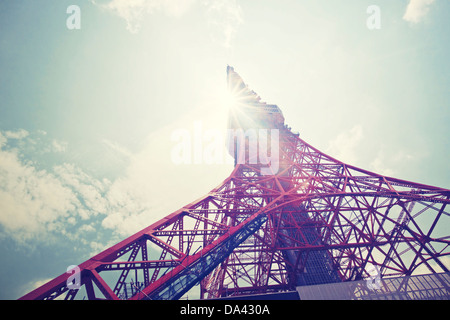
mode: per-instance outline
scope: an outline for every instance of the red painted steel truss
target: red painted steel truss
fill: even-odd
[[[199,285],[202,299],[235,295],[288,291],[295,287],[314,253],[321,253],[322,261],[329,261],[328,270],[342,281],[367,278],[372,267],[377,266],[382,277],[449,271],[442,258],[450,254],[448,229],[450,213],[450,190],[401,180],[376,174],[341,162],[312,147],[283,125],[278,127],[280,140],[280,167],[275,175],[262,175],[260,164],[238,163],[229,177],[209,193],[81,264],[76,274],[65,273],[26,295],[22,299],[86,298],[91,299],[177,299],[195,285]]]

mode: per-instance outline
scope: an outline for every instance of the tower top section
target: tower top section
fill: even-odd
[[[229,128],[236,129],[240,128],[244,129],[253,128],[279,128],[284,126],[284,117],[280,108],[276,105],[263,102],[256,92],[248,88],[240,75],[236,72],[232,66],[227,66],[227,82],[229,95],[232,102],[230,107]]]

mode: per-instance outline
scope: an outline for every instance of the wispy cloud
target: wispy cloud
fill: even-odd
[[[29,132],[23,129],[19,129],[21,130],[13,131],[8,131],[4,132],[4,136],[7,138],[12,139],[22,139],[28,136],[29,134]]]
[[[113,12],[117,15],[125,20],[127,24],[127,30],[132,33],[136,33],[140,30],[142,21],[146,15],[152,14],[158,12],[171,16],[177,17],[182,15],[198,0],[112,0],[108,1],[90,0],[95,4],[102,8]]]
[[[387,162],[388,162],[385,153],[382,148],[380,148],[376,157],[371,161],[369,165],[371,170],[376,173],[387,176],[392,176],[396,173],[395,172]]]
[[[410,0],[406,9],[403,19],[409,22],[414,23],[418,23],[422,21],[429,11],[429,6],[435,2],[435,0]]]
[[[343,132],[336,136],[336,138],[329,142],[328,148],[326,150],[327,153],[338,160],[345,162],[349,164],[355,165],[358,160],[358,147],[363,139],[363,129],[362,125],[356,125],[351,128]]]
[[[88,173],[75,163],[70,163],[70,155],[65,159],[59,147],[54,146],[55,140],[50,137],[43,140],[42,132],[26,134],[22,131],[0,132],[0,215],[1,237],[7,237],[25,245],[38,245],[42,240],[49,243],[62,238],[78,242],[85,247],[90,245],[92,250],[102,249],[106,246],[105,239],[113,242],[121,239],[160,219],[206,193],[215,186],[231,171],[230,166],[221,164],[208,166],[181,166],[171,162],[171,150],[174,143],[170,140],[171,132],[187,123],[192,123],[192,119],[184,118],[149,135],[140,151],[132,152],[114,142],[105,139],[99,142],[115,152],[109,156],[114,157],[117,153],[127,157],[128,161],[116,178],[111,180]],[[51,165],[41,166],[39,157],[29,150],[30,145],[36,150],[48,149],[46,154],[50,156],[55,155],[56,161]],[[195,180],[195,187],[189,182]],[[43,159],[46,163],[48,158]]]
[[[128,31],[132,33],[138,33],[145,18],[153,14],[163,14],[172,17],[180,17],[187,13],[194,5],[199,4],[198,8],[204,11],[204,15],[209,28],[209,32],[214,41],[225,47],[230,47],[232,39],[235,37],[239,27],[243,22],[243,12],[237,0],[206,0],[202,1],[196,0],[109,0],[105,1],[95,0],[91,0],[94,4],[103,9],[112,12],[126,21]]]
[[[52,149],[56,152],[65,152],[67,150],[68,144],[67,142],[54,139],[52,142]]]
[[[47,230],[60,230],[64,229],[64,220],[67,216],[69,212],[74,210],[76,205],[77,199],[71,190],[63,185],[57,178],[48,172],[36,169],[33,165],[20,159],[16,151],[12,150],[0,150],[0,224],[4,227],[4,232],[20,242],[26,241],[34,238],[40,234],[45,234]]]
[[[22,244],[31,244],[37,240],[52,242],[59,236],[76,238],[82,235],[70,228],[97,213],[105,213],[107,205],[103,199],[103,195],[109,183],[106,179],[100,181],[88,175],[78,168],[69,164],[62,164],[46,169],[40,168],[36,162],[37,158],[26,155],[31,151],[27,147],[34,146],[36,150],[47,149],[46,153],[59,153],[64,151],[66,143],[56,140],[44,141],[40,140],[41,133],[36,134],[25,134],[23,130],[11,132],[0,132],[0,224],[2,228],[2,237],[6,236]],[[15,141],[20,139],[22,144]]]
[[[179,128],[193,129],[194,120],[199,118],[197,113],[182,118],[150,134],[145,140],[141,149],[131,155],[123,175],[113,181],[106,195],[110,210],[102,222],[102,227],[113,230],[123,236],[137,231],[141,228],[150,224],[198,198],[208,192],[233,170],[228,164],[213,164],[206,166],[192,164],[188,165],[180,165],[172,162],[172,150],[174,143],[171,139],[172,133]],[[202,115],[210,120],[204,123],[204,133],[218,122],[215,115],[210,118],[205,110]]]
[[[123,156],[127,157],[131,157],[132,155],[132,153],[124,147],[115,142],[111,141],[107,139],[103,139],[101,142],[112,150]]]
[[[240,25],[244,22],[242,9],[236,0],[210,0],[205,2],[206,8],[206,15],[212,36],[215,41],[227,48],[231,46],[231,42],[235,36]]]

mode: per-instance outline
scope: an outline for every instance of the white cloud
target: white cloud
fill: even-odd
[[[80,241],[80,245],[89,245],[83,242],[84,236],[89,236],[89,242],[94,241],[102,242],[101,235],[112,231],[119,238],[130,235],[168,215],[172,212],[202,196],[220,183],[232,171],[232,165],[226,163],[177,165],[171,158],[174,143],[171,139],[171,133],[175,130],[184,127],[193,134],[195,129],[193,125],[197,119],[204,119],[203,126],[204,133],[211,129],[217,129],[222,121],[225,126],[224,115],[208,106],[149,135],[138,152],[132,152],[109,140],[99,141],[114,151],[127,156],[127,162],[122,172],[118,172],[118,177],[111,181],[93,176],[75,164],[62,162],[40,169],[39,157],[34,157],[38,150],[54,147],[52,138],[41,140],[31,134],[27,139],[35,143],[31,151],[29,144],[16,145],[13,140],[6,138],[4,132],[0,132],[0,212],[0,224],[3,229],[3,234],[22,243],[32,243],[42,239],[54,240],[60,237]],[[61,154],[56,159],[61,160]]]
[[[143,142],[140,150],[131,154],[126,168],[121,176],[112,182],[105,196],[109,205],[110,210],[102,222],[102,227],[113,230],[123,236],[132,234],[168,215],[174,211],[202,196],[215,187],[232,172],[232,165],[224,163],[204,164],[177,164],[172,159],[172,150],[176,144],[171,138],[174,131],[184,129],[192,134],[193,139],[196,131],[195,122],[202,118],[202,131],[204,135],[208,130],[221,128],[222,123],[225,131],[224,114],[217,110],[212,109],[208,103],[204,108],[200,107],[184,117],[150,134]],[[205,147],[209,143],[204,139]]]
[[[326,153],[332,157],[336,159],[344,162],[351,165],[355,165],[358,160],[358,147],[363,138],[363,130],[362,125],[356,125],[350,129],[339,134],[336,138],[329,142],[328,148],[326,149]]]
[[[7,236],[21,243],[31,244],[34,240],[52,241],[56,235],[70,236],[77,237],[66,229],[97,213],[104,213],[107,209],[102,194],[108,186],[108,180],[100,181],[91,177],[78,168],[72,165],[64,164],[48,169],[39,169],[35,158],[25,155],[37,150],[52,149],[59,152],[65,148],[66,143],[56,140],[49,140],[43,141],[23,130],[13,132],[0,132],[0,224],[3,228],[1,236]],[[15,145],[14,140],[23,138],[27,137],[28,144],[20,144],[12,148],[8,143]],[[37,135],[43,135],[39,131]],[[80,228],[80,232],[86,231]]]
[[[21,130],[13,131],[8,131],[4,132],[4,136],[7,138],[12,139],[19,139],[19,140],[24,138],[28,136],[29,134],[29,132],[23,129],[19,129]]]
[[[177,17],[182,15],[186,13],[197,0],[160,0],[161,6],[166,14],[170,16],[174,16]]]
[[[6,145],[7,141],[7,139],[0,131],[0,151],[1,149],[4,145]]]
[[[210,33],[214,40],[225,47],[230,47],[232,39],[234,38],[240,25],[244,22],[242,10],[236,0],[211,0],[205,2],[206,8],[206,14],[209,26],[210,26]]]
[[[403,19],[409,22],[414,23],[418,23],[423,20],[423,19],[429,11],[429,6],[436,0],[410,0],[406,9]]]
[[[214,41],[225,47],[230,47],[232,39],[235,37],[239,26],[243,23],[243,15],[241,7],[236,0],[207,0],[203,1],[193,0],[110,0],[106,1],[90,0],[96,5],[108,11],[112,12],[126,21],[127,25],[127,30],[133,33],[137,33],[141,29],[141,25],[145,17],[152,14],[161,13],[171,17],[179,17],[187,13],[196,3],[200,3],[201,7],[205,10],[205,15],[209,28],[209,32]]]
[[[68,144],[67,142],[61,141],[54,139],[52,142],[52,146],[54,151],[57,152],[65,152],[67,150]]]
[[[105,9],[112,11],[127,22],[127,29],[132,33],[137,33],[140,29],[142,20],[145,14],[151,14],[157,11],[160,11],[169,16],[175,16],[175,17],[183,15],[197,0],[112,0],[106,3],[98,3],[100,1],[92,0],[93,3]]]
[[[371,170],[376,173],[386,176],[391,176],[391,177],[395,174],[394,170],[387,165],[387,160],[383,150],[381,149],[380,149],[377,156],[375,157],[369,165],[370,165],[370,170]]]
[[[100,213],[106,213],[108,209],[108,204],[106,200],[103,196],[109,186],[110,182],[107,180],[100,181],[90,176],[72,164],[66,164],[54,167],[54,171],[60,182],[65,186],[70,187],[73,193],[77,195],[82,202],[86,210],[81,210],[83,220],[86,219],[92,215],[96,215]]]
[[[33,280],[23,285],[20,291],[20,295],[18,296],[22,296],[36,289],[50,281],[54,279],[51,278],[44,278],[46,279],[34,280]]]
[[[124,147],[118,144],[107,139],[103,139],[102,142],[103,144],[107,146],[112,150],[126,157],[131,157],[132,155],[132,153]]]
[[[64,163],[42,170],[37,168],[38,163],[23,159],[35,160],[23,154],[29,152],[26,144],[12,148],[7,144],[12,139],[28,136],[22,131],[17,132],[0,132],[0,224],[2,228],[2,237],[7,236],[22,244],[31,244],[37,240],[52,241],[58,236],[73,239],[83,239],[82,234],[90,233],[99,225],[112,230],[118,235],[130,234],[153,221],[141,219],[148,213],[148,209],[155,200],[161,197],[161,193],[155,193],[154,197],[144,189],[147,187],[147,180],[154,185],[153,174],[148,170],[143,170],[148,165],[152,166],[152,160],[145,154],[137,157],[137,168],[129,168],[130,173],[112,183],[106,179],[100,180],[90,175],[74,164]],[[37,149],[55,148],[60,151],[64,145],[56,140],[50,140],[42,141],[33,137],[29,137]],[[109,142],[110,147],[116,147],[117,143]],[[142,173],[138,172],[141,167]]]
[[[72,191],[68,188],[63,186],[60,181],[51,174],[43,170],[39,171],[30,164],[24,163],[20,160],[15,152],[0,150],[0,223],[4,228],[5,232],[14,238],[19,241],[26,241],[35,238],[38,234],[43,235],[52,230],[61,229],[64,227],[64,220],[70,211],[74,210],[76,206],[77,200]]]

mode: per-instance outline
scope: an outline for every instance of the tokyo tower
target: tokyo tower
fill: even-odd
[[[228,127],[228,149],[235,162],[234,170],[223,182],[201,198],[181,208],[25,295],[20,299],[95,299],[166,300],[179,299],[197,285],[202,299],[213,299],[295,291],[299,287],[350,282],[370,278],[375,267],[381,279],[406,278],[424,271],[429,274],[448,275],[449,270],[444,258],[450,254],[450,236],[448,232],[450,212],[450,190],[402,180],[377,174],[342,162],[318,150],[303,140],[286,125],[282,112],[278,106],[262,102],[258,95],[248,87],[232,67],[227,67],[228,90],[235,100],[229,112]],[[448,294],[448,279],[445,285]]]

